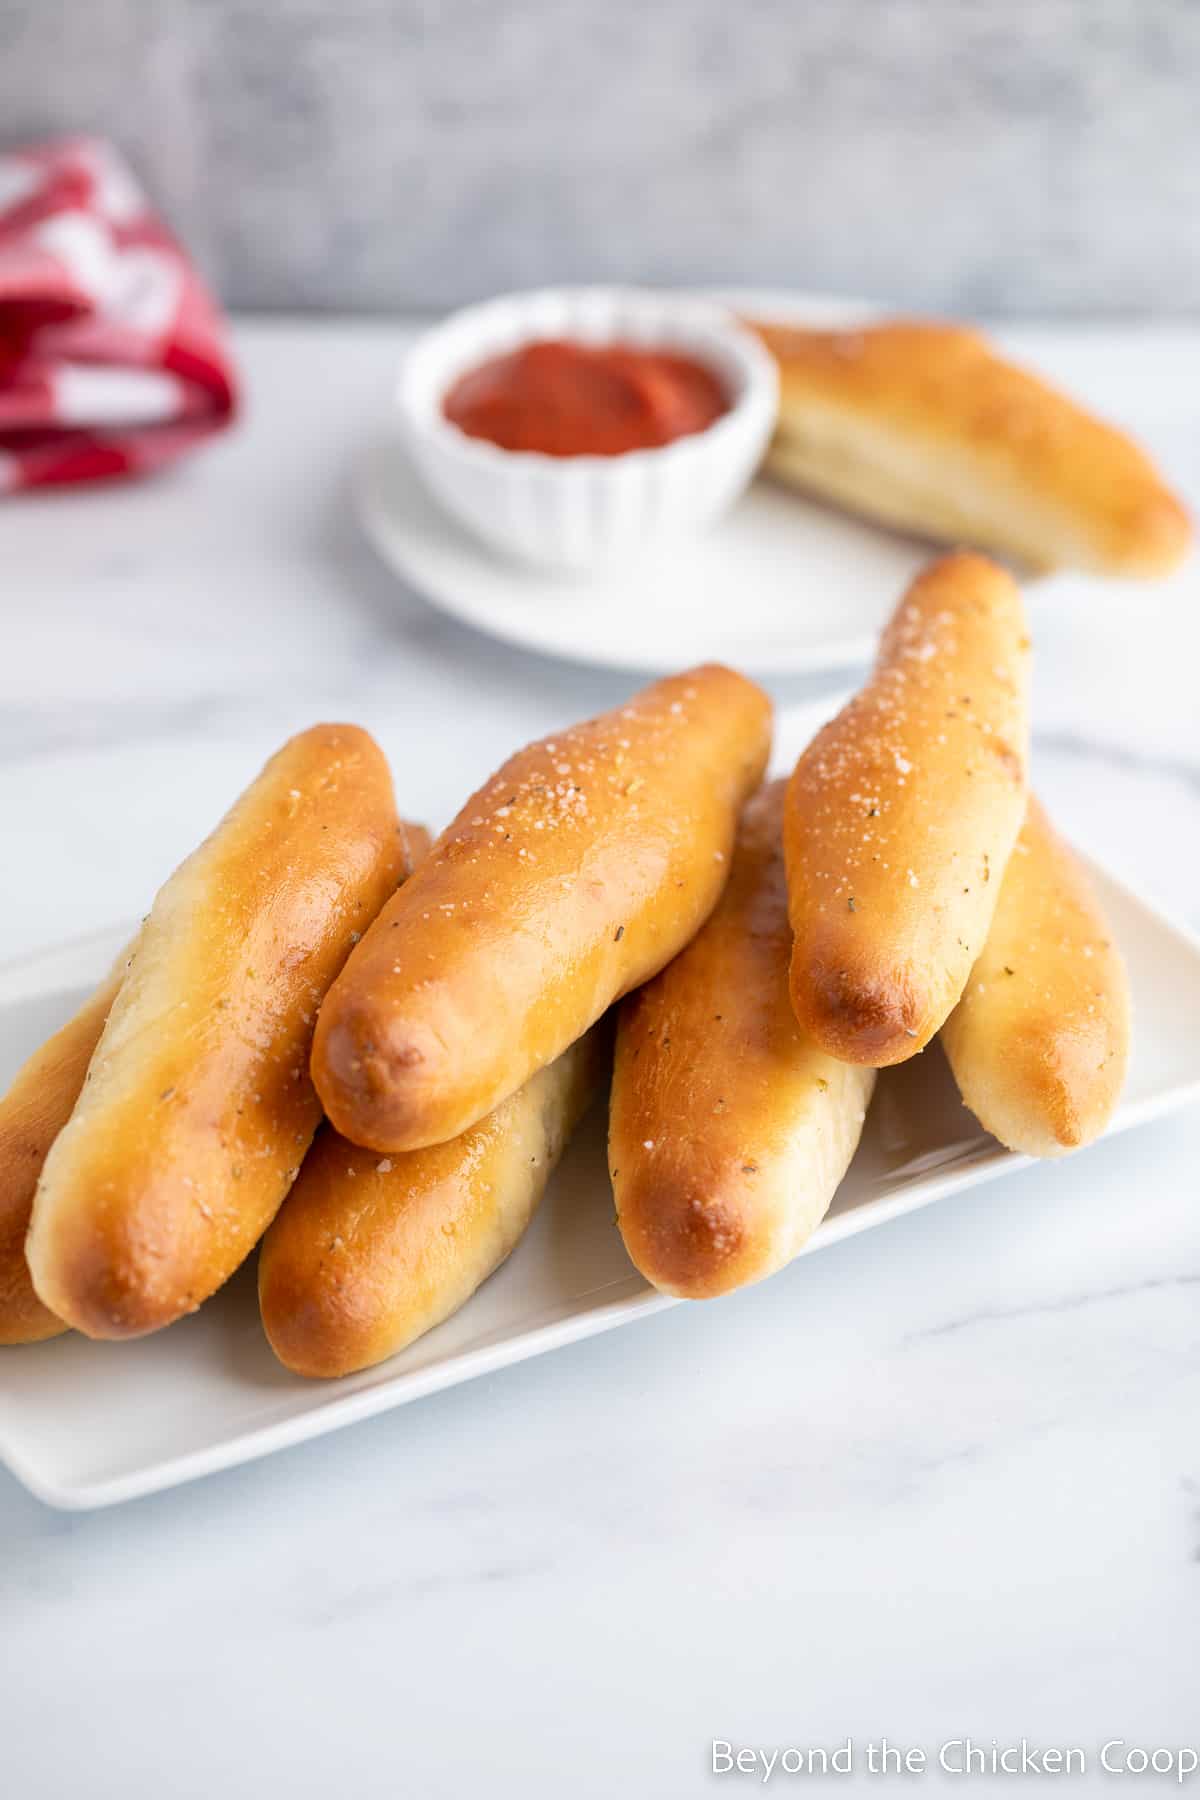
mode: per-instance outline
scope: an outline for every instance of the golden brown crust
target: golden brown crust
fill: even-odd
[[[771,1274],[793,1258],[821,1220],[856,1147],[875,1077],[874,1071],[832,1059],[808,1040],[796,1022],[788,996],[789,929],[781,837],[786,782],[761,789],[743,813],[727,888],[714,912],[695,938],[657,977],[624,1000],[620,1010],[610,1118],[609,1158],[620,1229],[633,1263],[658,1289],[687,1298],[710,1298]]]
[[[960,552],[932,563],[910,586],[885,631],[874,670],[866,685],[801,755],[789,786],[784,835],[792,929],[791,995],[800,1025],[828,1054],[882,1068],[922,1050],[956,1004],[991,924],[1002,876],[1025,811],[1028,728],[1028,644],[1019,589],[1007,574],[982,557]]]
[[[85,1081],[87,1069],[134,949],[132,944],[119,957],[110,974],[76,1013],[26,1060],[0,1104],[0,1346],[41,1341],[68,1329],[35,1295],[24,1249],[37,1183],[50,1148],[72,1112]]]
[[[781,382],[780,419],[766,467],[781,479],[905,531],[1018,556],[1033,568],[1071,565],[1110,575],[1158,576],[1174,568],[1190,549],[1193,528],[1187,511],[1137,445],[1031,373],[1001,358],[982,335],[959,325],[896,320],[851,330],[808,330],[761,324],[754,326],[778,362]]]
[[[304,732],[283,746],[214,832],[162,888],[139,938],[137,956],[114,1001],[78,1104],[49,1152],[35,1199],[27,1252],[35,1290],[49,1310],[93,1337],[128,1337],[151,1331],[193,1309],[231,1274],[256,1242],[289,1188],[321,1116],[306,1064],[316,1009],[349,950],[404,873],[406,854],[384,757],[368,734],[353,726],[326,725]]]
[[[314,1046],[313,1076],[328,1115],[345,1137],[383,1151],[415,1149],[459,1135],[575,1041],[620,995],[654,973],[687,942],[714,905],[725,879],[738,809],[761,779],[770,741],[771,705],[757,685],[712,664],[654,684],[622,708],[533,744],[513,757],[466,805],[354,953],[321,1010]]]
[[[327,1124],[321,1129],[287,1200],[263,1239],[259,1262],[259,1296],[264,1328],[279,1359],[294,1372],[313,1377],[334,1377],[376,1364],[403,1348],[458,1310],[513,1249],[532,1218],[554,1167],[592,1092],[602,1055],[598,1027],[463,1135],[443,1145],[383,1157],[352,1145]]]
[[[982,1124],[1010,1149],[1041,1157],[1057,1156],[1094,1140],[1108,1124],[1124,1083],[1130,1032],[1129,994],[1124,964],[1084,870],[1031,794],[1027,817],[1004,877],[991,930],[959,1004],[942,1027],[941,1039],[964,1101]]]
[[[398,880],[403,881],[408,879],[419,862],[427,856],[432,845],[432,835],[424,826],[401,819],[398,823],[401,842],[401,865]]]

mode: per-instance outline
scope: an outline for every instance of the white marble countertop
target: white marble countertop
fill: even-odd
[[[688,1795],[754,1780],[708,1774],[712,1739],[772,1747],[890,1740],[931,1750],[949,1739],[1089,1747],[1114,1737],[1150,1747],[1197,1741],[1200,1646],[1200,1204],[1200,1117],[1193,1111],[1049,1168],[1015,1175],[800,1263],[761,1290],[665,1315],[235,1472],[102,1515],[55,1516],[0,1472],[0,1586],[5,1646],[3,1787],[17,1796],[309,1796]],[[516,741],[617,700],[631,682],[515,653],[453,625],[398,588],[358,538],[344,500],[348,464],[379,414],[400,335],[394,328],[258,322],[239,331],[249,408],[239,433],[157,484],[5,502],[0,674],[0,892],[8,955],[132,915],[284,734],[322,715],[356,718],[378,733],[398,775],[414,764],[442,816]],[[1081,846],[1200,926],[1200,584],[1194,571],[1161,589],[1075,590],[1038,626],[1036,780]],[[1200,504],[1200,333],[1023,330],[1008,341],[1139,432]],[[812,679],[775,685],[781,703],[820,691]]]

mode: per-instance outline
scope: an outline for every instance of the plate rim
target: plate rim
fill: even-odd
[[[405,464],[415,482],[422,480],[400,435],[381,431],[357,457],[351,472],[351,493],[355,517],[371,549],[393,579],[404,582],[421,603],[487,640],[571,666],[649,675],[669,667],[665,659],[623,650],[617,645],[605,652],[586,652],[537,637],[534,631],[492,628],[469,606],[460,603],[451,587],[435,593],[397,550],[382,489],[397,458]],[[828,640],[820,646],[769,653],[729,655],[731,661],[750,675],[812,676],[822,674],[835,675],[870,663],[877,647],[878,631]],[[466,533],[451,520],[451,528],[466,541]],[[427,496],[431,507],[441,506],[432,492]]]

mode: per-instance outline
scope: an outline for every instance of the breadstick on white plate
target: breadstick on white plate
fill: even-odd
[[[1124,964],[1088,877],[1074,853],[1054,829],[1036,798],[1030,795],[1027,818],[1003,878],[995,918],[961,1000],[942,1027],[941,1039],[964,1102],[987,1129],[1010,1149],[1039,1157],[1055,1157],[1093,1141],[1106,1128],[1119,1098],[1127,1067],[1130,1033],[1130,1000]]]
[[[771,738],[771,702],[754,682],[711,664],[656,683],[613,712],[556,733],[516,754],[466,804],[354,952],[321,1009],[313,1050],[313,1075],[326,1112],[343,1136],[384,1151],[420,1148],[458,1136],[565,1050],[623,993],[658,971],[694,934],[720,896],[741,804],[761,781]]]
[[[123,951],[108,976],[75,1014],[28,1058],[0,1103],[0,1345],[39,1341],[68,1329],[36,1296],[24,1249],[37,1184],[49,1150],[74,1108],[84,1084],[88,1066],[136,946],[136,940]]]
[[[765,324],[754,327],[778,362],[781,386],[779,422],[766,462],[767,471],[793,486],[889,526],[954,544],[968,544],[1017,558],[1033,570],[1067,565],[1112,576],[1161,576],[1183,560],[1193,541],[1190,516],[1144,452],[1121,431],[1099,420],[1042,379],[1002,358],[982,334],[959,325],[894,319],[849,330],[801,329]]]
[[[331,980],[408,865],[406,841],[397,821],[388,766],[375,742],[358,727],[325,724],[296,736],[271,760],[213,833],[161,889],[139,936],[137,955],[112,1004],[79,1101],[48,1154],[35,1198],[27,1254],[35,1290],[49,1311],[93,1337],[140,1336],[193,1310],[235,1270],[264,1230],[290,1187],[321,1116],[306,1066],[316,1011]]]
[[[385,1156],[353,1145],[325,1123],[288,1198],[264,1237],[259,1257],[259,1298],[264,1329],[284,1365],[305,1376],[334,1377],[369,1367],[396,1353],[460,1309],[516,1246],[534,1216],[554,1168],[594,1089],[604,1054],[602,1025],[570,1048],[461,1136],[444,1144]]]
[[[790,933],[781,837],[786,782],[775,782],[755,795],[743,813],[728,886],[712,916],[691,943],[656,978],[629,996],[620,1007],[610,1118],[609,1158],[619,1226],[632,1261],[663,1292],[691,1298],[713,1297],[769,1275],[796,1256],[826,1212],[858,1142],[875,1078],[875,1070],[831,1058],[808,1038],[795,1019],[788,996]]]
[[[804,1032],[833,1056],[880,1067],[904,1060],[924,1048],[957,1002],[989,930],[1005,868],[1025,812],[1028,746],[1028,642],[1020,593],[1010,576],[983,557],[962,552],[935,561],[911,584],[883,634],[877,662],[867,684],[803,751],[789,785],[784,830],[793,947],[790,994]]]

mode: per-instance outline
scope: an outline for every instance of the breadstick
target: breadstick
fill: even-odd
[[[306,1066],[316,1008],[355,940],[393,890],[407,859],[384,757],[370,737],[355,726],[317,726],[285,744],[218,827],[161,889],[139,938],[137,956],[114,1001],[78,1104],[49,1152],[35,1198],[27,1254],[35,1290],[49,1310],[91,1336],[121,1338],[149,1332],[194,1309],[233,1272],[260,1236],[291,1184],[321,1116]]]
[[[1160,576],[1175,567],[1191,548],[1190,516],[1142,450],[1120,431],[1103,423],[1040,379],[998,356],[983,335],[963,327],[932,322],[889,321],[855,330],[808,330],[766,325],[755,327],[780,364],[780,416],[765,467],[787,483],[903,531],[1014,555],[1034,570],[1066,565],[1115,576]]]
[[[1011,577],[982,557],[961,552],[932,563],[911,585],[885,631],[875,669],[862,691],[821,731],[800,758],[789,786],[784,835],[793,943],[791,998],[801,1027],[831,1055],[880,1067],[904,1060],[924,1048],[958,1000],[991,924],[1004,870],[1025,813],[1027,751],[1027,641],[1020,594]]]
[[[691,937],[715,904],[725,880],[738,810],[762,776],[770,741],[771,705],[758,686],[712,664],[654,684],[622,708],[533,744],[510,759],[469,801],[355,951],[322,1007],[314,1044],[313,1076],[325,1110],[337,1129],[352,1141],[384,1151],[416,1149],[458,1136],[564,1051],[623,993],[658,971]]]
[[[1130,1036],[1130,1003],[1124,964],[1084,869],[1031,794],[1025,823],[1005,873],[991,930],[960,1001],[941,1029],[941,1039],[964,1102],[987,1129],[1010,1149],[1041,1157],[1057,1156],[1093,1141],[1109,1123],[1124,1081]]]
[[[28,1058],[0,1103],[0,1346],[40,1341],[66,1331],[64,1323],[44,1306],[33,1289],[24,1249],[36,1187],[50,1147],[72,1112],[85,1081],[88,1066],[136,945],[131,944],[122,952],[109,975],[77,1012]]]
[[[328,1124],[323,1126],[283,1207],[265,1235],[259,1257],[259,1296],[264,1328],[279,1359],[298,1374],[333,1377],[374,1365],[399,1351],[458,1310],[516,1246],[537,1209],[553,1169],[592,1092],[601,1057],[597,1027],[456,1140],[386,1158],[352,1145]]]
[[[716,1296],[771,1274],[795,1257],[822,1218],[858,1143],[876,1071],[830,1058],[804,1035],[793,1014],[788,995],[789,929],[781,834],[786,782],[760,790],[743,813],[728,886],[713,914],[692,942],[656,978],[627,998],[620,1008],[610,1119],[610,1170],[623,1240],[635,1265],[659,1290],[691,1299]]]

